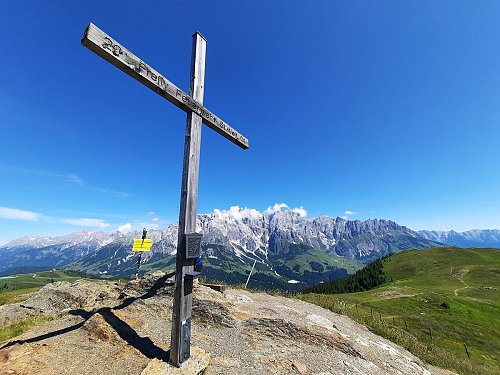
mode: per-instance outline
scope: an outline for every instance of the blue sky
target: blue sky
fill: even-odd
[[[264,210],[278,202],[306,209],[309,217],[346,215],[352,219],[385,218],[415,229],[447,229],[500,228],[500,22],[500,2],[481,1],[171,1],[125,2],[121,1],[56,2],[14,1],[3,3],[0,15],[0,140],[0,244],[24,235],[59,235],[83,229],[115,230],[128,222],[134,227],[168,225],[178,218],[185,113],[79,44],[87,23],[92,22],[184,90],[188,91],[192,33],[198,30],[208,39],[204,105],[250,139],[250,149],[244,151],[208,128],[203,128],[198,213],[237,206]]]

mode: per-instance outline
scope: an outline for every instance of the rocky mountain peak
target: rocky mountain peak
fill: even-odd
[[[274,269],[270,257],[276,262],[289,256],[290,252],[303,251],[314,249],[324,252],[330,256],[361,260],[371,260],[392,252],[410,248],[423,248],[435,246],[436,243],[425,240],[416,233],[392,221],[377,219],[349,221],[339,217],[321,216],[317,218],[307,218],[304,208],[287,209],[282,203],[259,213],[257,210],[234,206],[227,210],[216,210],[212,213],[197,215],[197,230],[204,234],[202,244],[206,250],[211,249],[211,259],[216,259],[215,248],[223,258],[231,258],[231,263],[238,260],[244,263],[256,258],[265,263],[269,270]],[[140,238],[141,232],[114,233],[87,231],[83,231],[56,238],[22,238],[0,249],[0,273],[4,273],[21,265],[26,266],[62,267],[76,261],[76,269],[102,275],[129,275],[134,267],[135,258],[131,252],[133,238]],[[171,225],[165,229],[148,231],[148,238],[153,239],[153,247],[151,252],[143,254],[141,260],[145,263],[159,261],[176,253],[178,225]]]
[[[434,231],[422,230],[418,232],[419,235],[427,239],[440,242],[459,247],[473,247],[486,248],[490,247],[495,248],[500,248],[500,230],[494,229],[488,229],[480,230],[476,229],[463,232],[458,232],[453,230],[445,231]]]

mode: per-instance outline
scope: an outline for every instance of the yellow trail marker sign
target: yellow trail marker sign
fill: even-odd
[[[132,251],[137,252],[147,252],[151,250],[152,244],[152,240],[150,239],[134,239],[133,247]]]

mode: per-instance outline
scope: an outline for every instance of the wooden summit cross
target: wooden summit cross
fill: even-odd
[[[201,130],[202,122],[243,149],[250,147],[247,139],[203,106],[205,67],[206,41],[200,33],[193,34],[190,88],[190,96],[184,92],[163,76],[94,25],[89,24],[82,39],[82,44],[95,53],[154,91],[187,113],[180,206],[178,240],[176,262],[176,275],[172,321],[170,360],[171,365],[179,366],[190,357],[192,290],[193,279],[197,275],[193,271],[195,258],[199,255],[201,236],[196,233],[196,219]]]

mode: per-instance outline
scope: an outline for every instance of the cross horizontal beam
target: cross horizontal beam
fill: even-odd
[[[249,146],[249,142],[247,138],[242,135],[229,125],[171,82],[163,75],[148,65],[143,61],[93,24],[91,22],[85,32],[81,42],[86,47],[127,74],[134,78],[178,107],[187,112],[193,112],[199,115],[202,119],[203,123],[240,147],[246,150]]]

